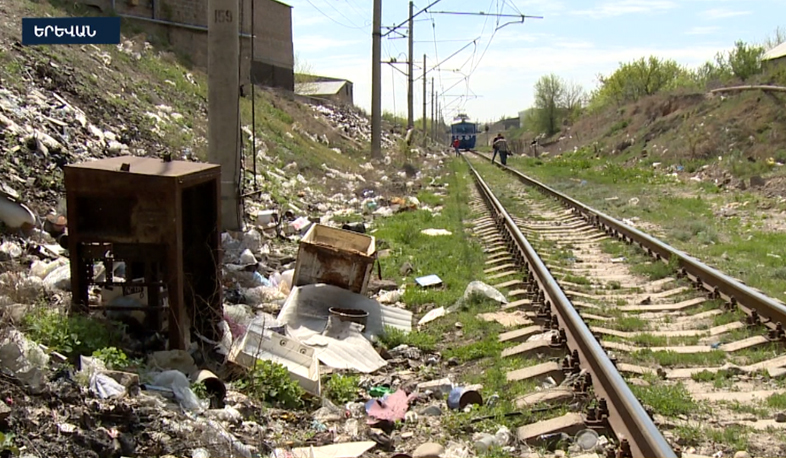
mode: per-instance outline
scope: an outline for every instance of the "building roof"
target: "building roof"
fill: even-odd
[[[786,56],[786,41],[768,51],[762,56],[762,60],[768,60],[777,59]]]
[[[292,6],[280,0],[270,0],[276,3],[278,3],[284,6],[286,6],[290,8],[294,8]]]
[[[344,80],[340,81],[331,81],[315,82],[299,83],[295,85],[295,93],[303,95],[336,95],[347,83],[347,81]]]

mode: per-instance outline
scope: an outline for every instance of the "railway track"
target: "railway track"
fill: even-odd
[[[576,398],[587,399],[581,413],[571,412],[518,429],[519,440],[533,443],[552,433],[574,433],[586,428],[611,434],[617,439],[610,450],[617,456],[648,457],[704,456],[745,456],[744,449],[773,452],[786,436],[786,396],[781,376],[786,375],[786,353],[782,347],[786,309],[783,304],[627,225],[579,203],[510,168],[495,173],[495,190],[487,183],[466,155],[476,186],[473,207],[489,215],[475,221],[475,233],[482,241],[488,257],[486,272],[491,282],[508,290],[513,302],[505,307],[508,313],[522,315],[532,321],[501,335],[500,340],[511,343],[501,356],[549,355],[558,357],[507,374],[508,382],[551,380],[558,385],[515,400],[518,407],[573,403]],[[550,340],[539,339],[550,329]]]

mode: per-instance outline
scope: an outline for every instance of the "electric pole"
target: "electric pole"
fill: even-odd
[[[240,167],[241,163],[239,109],[239,76],[238,72],[239,56],[239,9],[237,0],[208,0],[208,161],[221,166],[221,230],[237,231],[242,229],[242,217],[240,191]]]
[[[423,116],[422,127],[423,125],[424,147],[427,143],[426,139],[427,131],[427,80],[426,75],[427,71],[426,64],[426,54],[424,54],[423,59]]]
[[[371,131],[372,142],[371,143],[371,154],[372,158],[380,159],[382,157],[381,146],[381,67],[381,25],[382,7],[381,0],[374,0],[373,5],[372,55],[372,108]]]
[[[408,90],[407,94],[408,120],[407,129],[410,129],[414,127],[414,76],[414,34],[413,36],[414,28],[413,12],[414,6],[413,1],[409,1],[409,16],[408,53],[408,70],[407,74],[408,78]]]
[[[432,76],[431,83],[431,124],[430,135],[432,139],[433,142],[434,139],[434,130],[435,108],[435,100],[434,83],[434,79]]]

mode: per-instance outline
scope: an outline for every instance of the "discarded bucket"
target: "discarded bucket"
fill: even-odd
[[[215,399],[218,404],[222,404],[225,399],[227,390],[225,385],[215,374],[208,370],[203,369],[195,373],[193,377],[194,383],[201,383],[204,385],[207,392],[211,398]]]
[[[450,409],[463,409],[470,404],[481,405],[483,404],[482,396],[476,390],[467,390],[463,387],[455,387],[449,392],[447,404]]]
[[[329,313],[337,318],[341,321],[346,321],[353,322],[357,323],[361,325],[365,328],[369,314],[368,312],[363,310],[357,309],[343,308],[331,307],[329,309]]]

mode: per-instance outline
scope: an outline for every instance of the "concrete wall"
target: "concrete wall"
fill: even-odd
[[[188,55],[194,66],[203,70],[207,69],[207,20],[208,0],[114,0],[114,10],[126,20],[132,21],[147,31],[165,37],[174,49]],[[294,55],[292,36],[291,7],[275,0],[255,0],[254,11],[254,25],[257,30],[254,46],[255,59],[255,82],[294,91]],[[240,59],[241,85],[249,84],[252,67],[251,62],[251,0],[240,0],[239,8],[241,33],[248,36],[240,38],[241,55]],[[112,13],[113,0],[76,0],[98,8],[106,14]]]
[[[762,69],[766,72],[773,71],[777,69],[781,69],[786,70],[786,56],[773,59],[762,61]]]

